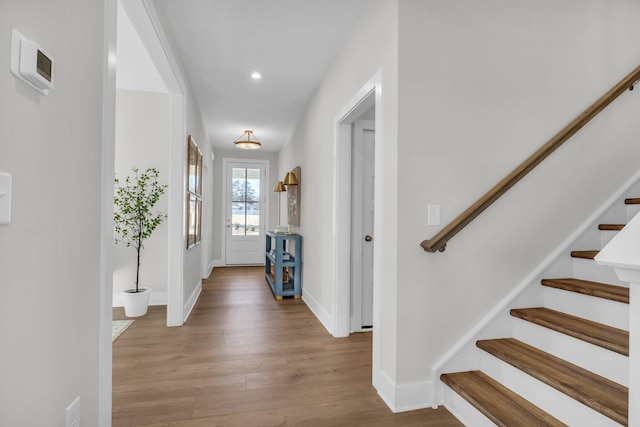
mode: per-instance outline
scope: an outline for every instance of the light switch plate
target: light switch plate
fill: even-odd
[[[427,225],[434,226],[439,226],[440,224],[440,205],[428,205],[428,221]]]
[[[0,224],[9,224],[11,220],[11,190],[12,178],[11,174],[0,172]]]

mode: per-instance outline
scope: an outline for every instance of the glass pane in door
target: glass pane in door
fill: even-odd
[[[258,236],[260,233],[260,169],[242,168],[233,168],[232,175],[232,216],[231,231],[233,236]]]

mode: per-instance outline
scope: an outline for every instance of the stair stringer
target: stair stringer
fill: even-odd
[[[475,370],[481,367],[481,350],[476,347],[476,341],[483,339],[508,337],[513,335],[514,319],[508,314],[511,308],[538,306],[544,305],[545,295],[540,282],[543,278],[554,277],[570,277],[574,274],[575,266],[573,260],[567,256],[568,252],[587,242],[597,242],[597,248],[601,247],[601,235],[592,233],[599,223],[608,223],[621,219],[619,215],[623,212],[622,220],[629,216],[627,212],[633,209],[628,207],[621,211],[619,206],[624,204],[624,199],[631,193],[640,194],[640,171],[638,171],[578,227],[505,297],[446,353],[431,368],[431,381],[433,388],[434,402],[432,406],[436,408],[445,403],[445,385],[438,379],[442,373]]]

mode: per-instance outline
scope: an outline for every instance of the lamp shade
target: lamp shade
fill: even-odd
[[[247,129],[238,139],[233,142],[238,148],[245,149],[258,149],[261,147],[261,143],[253,135],[253,131]]]
[[[292,172],[288,172],[285,177],[284,181],[284,185],[297,185],[299,184],[297,179],[294,173]]]
[[[282,181],[278,181],[273,191],[276,192],[284,192],[286,191],[286,187],[284,185]]]

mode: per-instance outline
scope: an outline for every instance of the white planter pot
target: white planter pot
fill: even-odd
[[[146,315],[148,308],[150,298],[151,290],[150,288],[139,288],[139,292],[135,292],[135,289],[129,289],[121,292],[124,302],[125,313],[127,317],[137,317]]]

